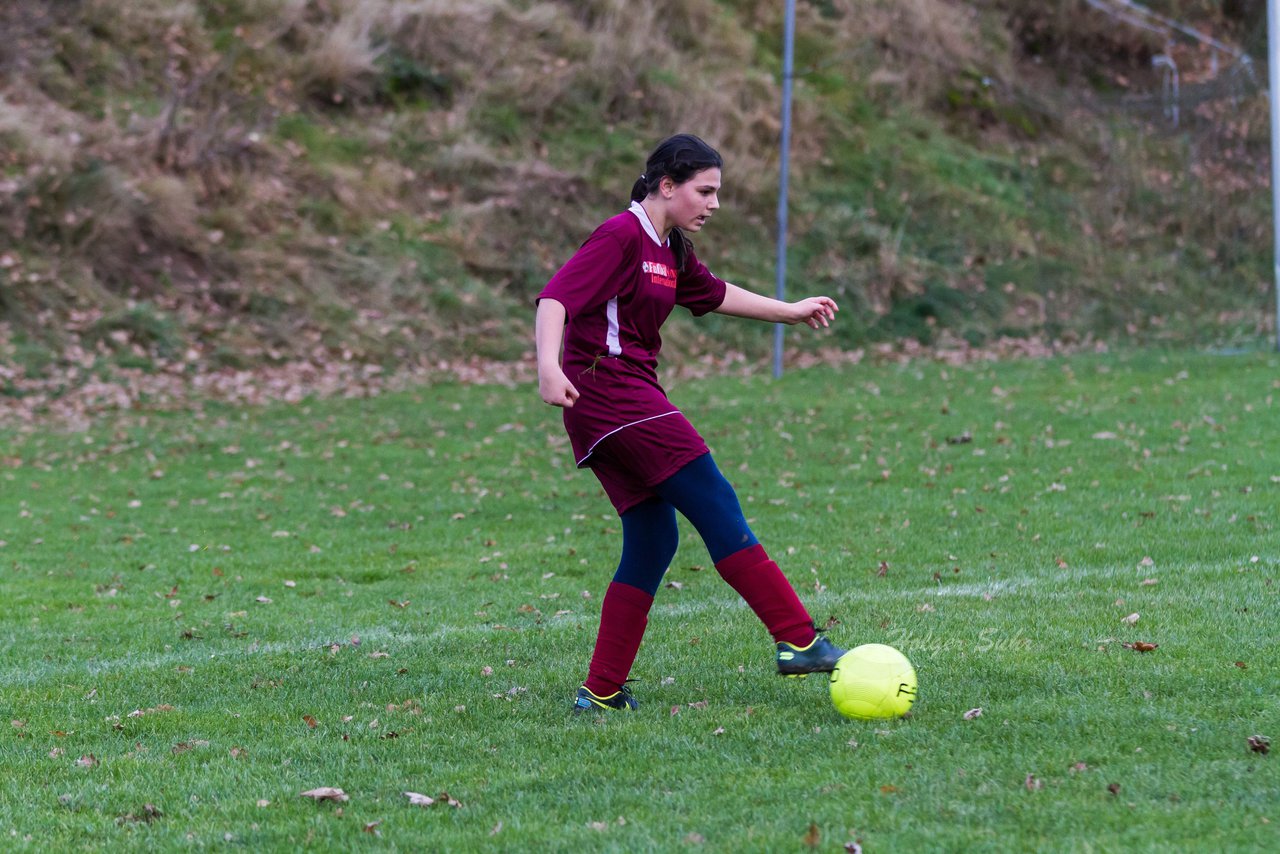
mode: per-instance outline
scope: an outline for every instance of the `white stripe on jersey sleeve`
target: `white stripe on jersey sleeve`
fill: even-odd
[[[606,338],[607,349],[610,356],[619,356],[622,352],[619,335],[618,308],[618,300],[615,296],[608,301],[606,311],[608,326]]]

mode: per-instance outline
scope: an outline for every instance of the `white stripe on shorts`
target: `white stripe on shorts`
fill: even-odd
[[[581,467],[592,454],[598,445],[610,436],[628,427],[674,414],[680,414],[679,410],[672,410],[672,411],[638,420],[618,427],[596,440],[590,447],[584,457],[576,462],[577,467]]]

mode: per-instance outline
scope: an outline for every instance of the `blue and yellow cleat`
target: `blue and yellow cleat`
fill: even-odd
[[[794,677],[801,677],[811,673],[832,671],[846,651],[834,645],[822,635],[818,635],[808,646],[798,647],[787,642],[777,642],[777,668],[780,675]]]
[[[584,686],[578,689],[573,709],[575,715],[588,711],[599,710],[609,710],[634,711],[638,709],[638,702],[632,695],[629,688],[624,685],[620,690],[606,697],[600,697]]]

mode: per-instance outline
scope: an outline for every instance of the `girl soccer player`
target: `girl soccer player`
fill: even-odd
[[[667,397],[656,376],[661,325],[677,304],[698,316],[712,312],[770,322],[827,327],[839,307],[824,295],[789,303],[758,295],[716,278],[696,256],[686,234],[698,232],[719,207],[722,160],[718,152],[696,136],[681,134],[665,140],[654,150],[632,191],[630,208],[602,223],[538,295],[535,328],[540,395],[547,404],[560,407],[578,467],[591,467],[620,516],[623,533],[622,559],[603,599],[600,626],[586,681],[578,690],[574,710],[608,709],[635,710],[639,705],[625,684],[642,640],[653,599],[678,545],[676,510],[688,518],[703,539],[719,574],[743,597],[774,638],[778,673],[792,675],[831,671],[844,651],[817,634],[813,621],[776,563],[770,559],[748,526],[734,490],[717,467],[704,440]]]

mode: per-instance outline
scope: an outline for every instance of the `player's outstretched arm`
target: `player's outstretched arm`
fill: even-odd
[[[784,302],[752,292],[732,284],[727,284],[724,300],[715,311],[720,314],[792,325],[802,322],[815,329],[829,326],[839,308],[835,301],[825,296],[812,297],[793,302]]]

